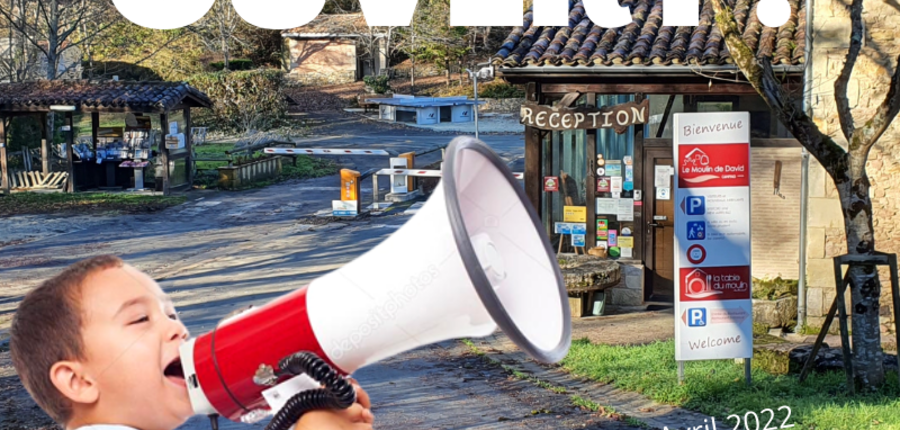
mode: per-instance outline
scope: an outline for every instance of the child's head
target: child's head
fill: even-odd
[[[187,337],[187,330],[177,317],[172,303],[152,278],[112,256],[102,256],[76,263],[26,295],[16,312],[11,331],[11,350],[13,363],[24,385],[35,400],[53,419],[69,428],[92,424],[121,424],[144,430],[172,430],[191,416],[192,412],[180,366],[179,347]]]

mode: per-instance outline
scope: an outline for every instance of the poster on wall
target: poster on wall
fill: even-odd
[[[601,215],[615,215],[617,212],[618,204],[616,199],[610,198],[596,198],[596,214]]]
[[[609,177],[601,177],[597,179],[597,193],[607,193],[611,192],[611,185]]]
[[[585,247],[586,245],[585,235],[583,234],[573,234],[572,237],[572,246],[575,247]]]
[[[616,176],[609,178],[611,179],[610,186],[611,193],[621,193],[623,189],[623,178],[621,177],[614,177]]]
[[[675,321],[676,361],[752,357],[751,245],[750,236],[750,114],[745,112],[674,114],[675,173],[674,190],[675,218]],[[661,166],[657,166],[657,185],[661,184],[660,175]]]
[[[670,187],[670,180],[673,173],[671,171],[672,167],[665,165],[656,165],[655,168],[655,188],[666,188]]]
[[[617,200],[617,204],[616,213],[618,221],[633,221],[634,207],[634,200],[622,198]]]
[[[620,161],[616,160],[608,160],[606,167],[606,175],[614,178],[617,177],[622,178],[622,165]]]
[[[607,219],[597,219],[597,226],[596,230],[599,231],[604,231],[608,230],[609,223]]]
[[[586,222],[587,216],[587,207],[569,206],[564,206],[564,222],[582,223]]]

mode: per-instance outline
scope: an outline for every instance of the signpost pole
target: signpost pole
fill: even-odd
[[[474,72],[473,76],[474,90],[474,96],[475,104],[473,107],[475,127],[475,136],[477,140],[479,137],[479,131],[478,122],[479,118],[478,111],[478,74]]]
[[[751,358],[750,360],[749,358],[744,360],[745,368],[745,375],[746,383],[748,387],[752,385],[751,376]]]
[[[678,383],[683,385],[684,381],[684,361],[677,361],[678,371],[677,369],[678,375]]]

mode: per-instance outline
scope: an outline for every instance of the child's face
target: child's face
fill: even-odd
[[[187,329],[177,318],[173,304],[153,279],[127,264],[121,268],[108,269],[88,277],[82,291],[82,308],[85,314],[83,333],[86,357],[85,365],[89,375],[95,379],[99,392],[94,417],[109,421],[95,424],[124,424],[143,430],[171,430],[180,425],[193,414],[180,365],[179,347],[187,337]]]

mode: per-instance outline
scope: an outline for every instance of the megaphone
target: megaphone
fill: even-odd
[[[488,336],[499,328],[524,351],[539,362],[556,363],[566,356],[571,343],[571,324],[567,295],[557,261],[533,207],[505,163],[485,143],[465,136],[450,142],[442,172],[442,180],[421,210],[381,244],[341,268],[267,304],[224,320],[212,331],[186,342],[181,349],[181,363],[194,413],[222,416],[234,421],[253,422],[281,408],[286,399],[303,390],[321,386],[306,374],[286,379],[278,370],[280,360],[303,350],[314,353],[341,374],[348,375],[369,364],[418,347],[450,339]]]

